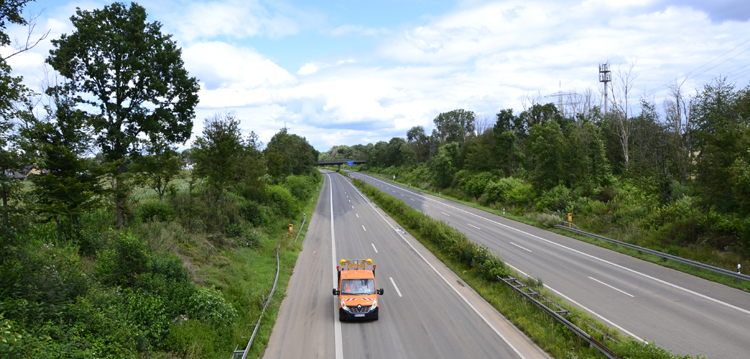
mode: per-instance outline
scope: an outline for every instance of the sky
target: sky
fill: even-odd
[[[209,1],[140,0],[151,21],[159,21],[182,49],[186,69],[201,85],[192,138],[183,146],[188,146],[202,132],[204,119],[219,113],[228,113],[240,119],[243,132],[255,131],[266,144],[281,127],[306,138],[318,151],[326,151],[334,145],[366,144],[405,135],[412,126],[421,125],[431,132],[437,114],[461,108],[493,123],[496,112],[510,107],[518,114],[532,97],[542,102],[554,102],[557,91],[582,93],[591,89],[601,103],[597,64],[609,62],[613,70],[625,70],[634,63],[633,93],[662,107],[669,85],[681,82],[686,93],[691,94],[716,77],[725,77],[742,89],[750,84],[750,1],[719,0],[627,0],[488,1],[474,0],[377,0],[283,1],[243,0]],[[49,31],[49,37],[32,50],[9,59],[15,74],[24,76],[24,83],[37,91],[56,74],[43,62],[52,47],[50,40],[75,31],[69,19],[77,7],[86,10],[105,7],[110,1],[38,0],[27,5],[25,16],[38,15],[35,36]],[[8,31],[12,38],[25,39],[28,29],[10,25]],[[2,48],[0,54],[7,54],[10,48]]]

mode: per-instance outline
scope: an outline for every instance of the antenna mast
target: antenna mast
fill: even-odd
[[[609,63],[599,64],[599,82],[604,83],[604,113],[606,117],[608,107],[608,100],[607,85],[611,80],[611,72],[609,69]]]

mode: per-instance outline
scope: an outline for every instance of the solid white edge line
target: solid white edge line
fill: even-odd
[[[334,327],[334,335],[335,357],[337,359],[343,359],[342,329],[340,321],[336,317],[338,310],[338,301],[335,295],[333,303],[334,307],[333,315]],[[332,257],[334,264],[336,261],[336,248],[334,228],[334,217],[332,197],[332,184],[333,178],[329,175],[330,198],[331,218],[330,216],[331,226],[332,252]],[[332,268],[333,288],[337,288],[337,274],[334,266]]]
[[[429,200],[482,219],[506,228],[549,243],[568,250],[624,270],[643,277],[674,288],[707,300],[741,312],[750,315],[750,311],[719,300],[694,291],[646,274],[586,253],[574,249],[552,241],[526,232],[521,230],[481,216],[422,195],[417,195]],[[414,194],[416,193],[404,189],[401,190]],[[380,180],[370,176],[375,182]],[[390,186],[397,187],[385,182],[384,182]]]
[[[532,251],[519,245],[512,242],[508,242],[511,244],[515,246],[528,252],[532,252]]]
[[[409,245],[420,258],[432,269],[463,301],[496,333],[518,356],[522,359],[526,358],[504,337],[476,308],[439,272],[437,270],[411,243],[399,232],[377,211],[374,206],[370,203],[371,208],[395,231],[403,241]],[[354,184],[348,183],[353,187]]]
[[[395,282],[392,277],[389,277],[389,278],[399,297],[402,297],[402,295],[397,286],[395,283]]]
[[[588,278],[597,282],[610,288],[620,292],[631,297],[632,298],[634,298],[634,296],[628,293],[613,286],[608,284],[589,276]]]
[[[469,223],[467,223],[468,225],[479,230],[481,230],[481,228],[473,225]]]
[[[377,252],[378,254],[378,252],[374,244],[375,243],[371,243],[373,248],[376,254]]]
[[[622,331],[626,333],[632,337],[644,343],[648,343],[646,341],[620,326],[608,319],[593,311],[585,306],[584,306],[567,296],[547,285],[543,284],[544,287],[554,292],[568,301],[581,308],[585,310]],[[521,274],[527,277],[531,277],[529,275],[517,268],[507,263],[505,264]]]

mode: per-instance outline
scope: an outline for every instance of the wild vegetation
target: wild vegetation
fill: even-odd
[[[499,111],[494,120],[476,119],[472,111],[458,110],[442,113],[434,119],[435,128],[430,135],[419,125],[406,132],[406,138],[397,137],[374,144],[335,147],[320,155],[321,159],[339,158],[364,159],[367,163],[353,168],[396,178],[399,182],[510,214],[535,220],[543,217],[548,225],[557,224],[572,213],[574,222],[581,229],[733,270],[741,263],[744,269],[750,265],[750,134],[750,87],[740,89],[720,78],[706,84],[692,96],[685,96],[680,85],[671,86],[671,96],[665,101],[662,113],[649,99],[640,98],[640,113],[630,109],[626,85],[633,86],[629,72],[621,75],[623,86],[610,88],[612,109],[605,115],[598,106],[572,107],[533,103],[518,115],[511,108]]]
[[[47,62],[63,77],[62,82],[45,90],[43,115],[33,111],[35,95],[22,86],[19,77],[13,77],[4,59],[0,63],[0,128],[0,198],[0,358],[58,357],[62,358],[143,357],[225,358],[237,346],[244,346],[274,280],[277,250],[282,264],[278,292],[283,293],[300,248],[288,230],[289,223],[300,225],[302,210],[310,214],[323,176],[313,167],[318,154],[306,140],[283,129],[264,146],[255,134],[243,135],[239,119],[227,113],[205,118],[203,131],[188,150],[176,151],[191,136],[199,86],[183,67],[180,50],[157,22],[148,22],[144,7],[115,3],[91,12],[78,10],[72,18],[74,32],[55,40]],[[11,1],[0,4],[0,30],[6,22],[25,24],[19,12],[28,1]],[[274,299],[255,340],[261,349],[266,342],[281,299]],[[8,44],[6,33],[0,32],[2,45]]]

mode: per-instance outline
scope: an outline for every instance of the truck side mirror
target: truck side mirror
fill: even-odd
[[[385,294],[384,293],[384,289],[382,288],[378,290],[378,294],[381,295]]]
[[[332,293],[334,296],[339,294],[339,291],[335,288],[333,288]]]

